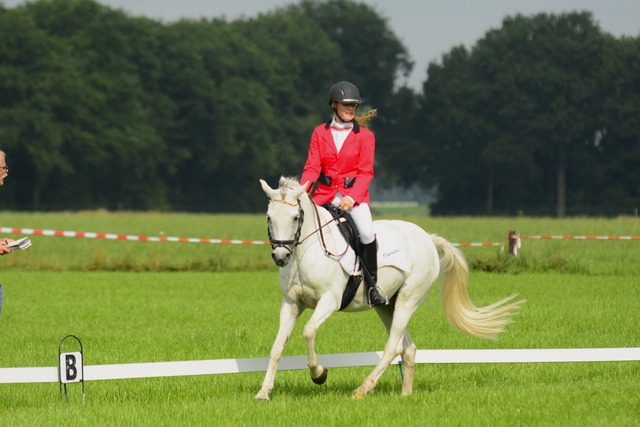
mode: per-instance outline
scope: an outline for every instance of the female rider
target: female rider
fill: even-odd
[[[365,274],[365,284],[370,305],[373,307],[390,304],[383,290],[377,286],[377,242],[373,229],[372,218],[369,206],[369,195],[368,188],[373,176],[375,141],[373,133],[365,128],[367,121],[376,115],[378,111],[372,110],[356,118],[356,110],[361,101],[359,89],[350,82],[343,81],[332,86],[329,93],[329,104],[335,113],[331,120],[317,127],[312,134],[307,161],[301,179],[301,183],[318,181],[319,184],[313,196],[315,204],[331,203],[349,212],[358,228],[361,244],[361,259],[369,275]]]

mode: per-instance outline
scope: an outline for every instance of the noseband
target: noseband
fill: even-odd
[[[300,243],[299,241],[302,227],[304,219],[304,212],[302,208],[299,203],[294,204],[287,202],[283,200],[275,199],[270,199],[269,202],[278,202],[286,204],[292,206],[298,206],[299,210],[298,228],[294,237],[292,240],[277,240],[272,237],[268,218],[268,232],[269,240],[271,244],[273,251],[279,247],[283,247],[291,254],[293,249]],[[291,245],[290,247],[287,245]]]

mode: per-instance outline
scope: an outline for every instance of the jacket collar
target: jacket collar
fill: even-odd
[[[354,125],[352,131],[357,134],[360,130],[360,126],[355,120],[353,121]],[[325,128],[325,129],[329,130],[332,122],[333,118],[326,123]]]

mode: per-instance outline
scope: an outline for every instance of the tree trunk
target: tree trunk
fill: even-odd
[[[34,210],[38,210],[40,203],[40,198],[41,192],[40,185],[36,183],[34,187],[32,197],[33,195],[33,204]]]
[[[34,210],[38,210],[39,206],[40,198],[40,193],[39,189],[35,188],[33,194],[33,206]]]
[[[558,158],[557,175],[557,218],[564,218],[566,214],[566,172],[565,155],[564,146],[561,145],[559,148]]]
[[[489,173],[487,189],[487,210],[490,215],[492,213],[493,201],[493,183],[494,177],[492,164],[490,164],[489,167]]]

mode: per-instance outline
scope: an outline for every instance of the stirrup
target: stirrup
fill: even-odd
[[[368,294],[368,301],[371,308],[372,308],[383,305],[389,305],[389,300],[385,290],[379,286],[378,287],[377,285],[370,288]],[[371,293],[373,290],[377,290],[381,291],[382,294],[379,293],[380,296],[384,298],[384,303],[374,305],[372,304]]]

